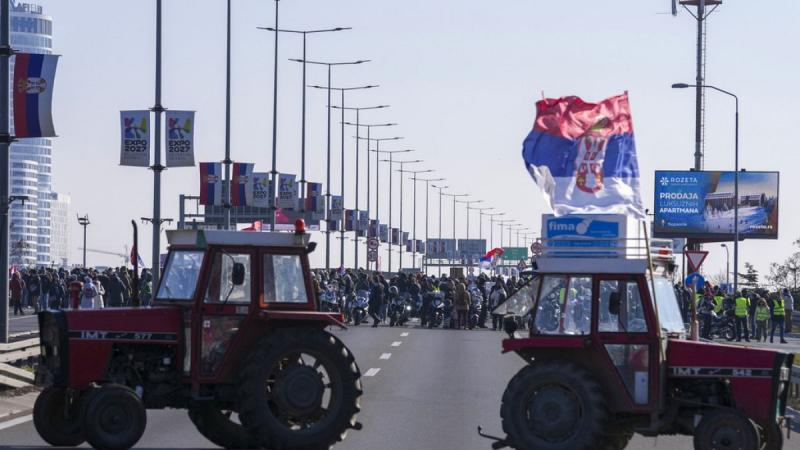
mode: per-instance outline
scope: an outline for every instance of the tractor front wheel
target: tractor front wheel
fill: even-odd
[[[71,447],[80,445],[85,441],[81,426],[79,410],[76,399],[72,401],[64,388],[48,387],[41,392],[35,402],[33,410],[33,420],[35,428],[43,440],[51,445],[59,447]]]
[[[362,393],[359,370],[352,355],[339,339],[323,330],[308,328],[287,328],[277,330],[261,339],[248,358],[241,376],[238,399],[242,424],[261,447],[273,449],[326,449],[343,439],[348,429],[358,427],[355,416],[359,411],[359,398]]]
[[[115,384],[110,384],[91,391],[82,410],[83,427],[87,442],[96,449],[109,450],[126,450],[132,447],[139,441],[145,430],[147,420],[145,407],[135,392],[126,386]]]
[[[218,408],[210,407],[199,407],[189,409],[188,414],[190,419],[200,433],[207,439],[216,445],[228,449],[254,449],[259,447],[256,441],[248,434],[240,423],[235,422],[232,418],[233,411],[225,411]]]
[[[694,445],[696,450],[744,450],[760,448],[760,438],[755,425],[745,416],[734,410],[712,410],[704,414],[694,433]]]
[[[600,387],[587,370],[570,362],[545,361],[534,363],[520,370],[511,380],[503,396],[501,411],[502,427],[516,448],[530,448],[554,450],[585,450],[598,448],[598,443],[606,442],[606,433],[608,422],[608,414]]]

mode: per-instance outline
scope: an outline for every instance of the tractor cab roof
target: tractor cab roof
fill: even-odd
[[[307,247],[310,235],[306,233],[301,234],[284,232],[262,232],[240,231],[206,230],[167,230],[167,237],[170,246],[195,247],[205,248],[210,245],[219,246],[234,246],[239,247],[243,246],[266,247]]]

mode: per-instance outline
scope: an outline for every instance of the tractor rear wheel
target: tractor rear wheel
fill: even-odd
[[[52,446],[63,447],[71,447],[81,445],[85,440],[82,430],[77,399],[71,403],[65,388],[49,387],[41,392],[35,402],[33,410],[33,421],[36,429],[41,438]]]
[[[768,423],[770,424],[760,426],[762,442],[761,450],[782,450],[784,442],[783,434],[780,426],[774,422]]]
[[[135,392],[126,386],[115,384],[109,384],[94,390],[87,396],[82,415],[83,427],[87,442],[94,448],[104,450],[126,450],[132,447],[139,441],[145,430],[147,420],[145,407]]]
[[[359,370],[351,353],[338,338],[322,330],[310,328],[286,328],[277,330],[261,339],[249,356],[242,372],[238,397],[241,423],[261,447],[273,449],[326,449],[343,439],[348,429],[358,427],[355,416],[359,411],[359,398],[362,393]]]
[[[737,411],[733,410],[712,410],[704,414],[694,433],[694,445],[696,450],[748,450],[760,448],[760,438],[755,426],[749,419]]]
[[[254,449],[259,447],[256,441],[247,433],[242,425],[232,420],[232,411],[225,411],[218,408],[210,407],[198,407],[189,409],[188,414],[190,419],[200,433],[207,439],[216,445],[228,449]]]
[[[599,385],[584,368],[570,362],[544,361],[526,366],[513,377],[503,395],[501,411],[502,427],[516,448],[532,448],[554,450],[571,450],[596,449],[599,442],[604,442],[608,419],[605,400]]]
[[[633,432],[629,429],[625,428],[611,426],[609,431],[604,438],[603,443],[598,447],[604,450],[620,450],[625,449],[633,436]]]

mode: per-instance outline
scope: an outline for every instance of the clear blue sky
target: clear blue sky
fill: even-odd
[[[673,82],[694,80],[695,21],[683,11],[676,19],[667,14],[669,1],[473,1],[363,1],[285,0],[281,2],[281,26],[295,28],[351,26],[354,30],[309,38],[309,58],[328,60],[372,59],[370,64],[336,70],[333,85],[380,84],[381,88],[349,95],[349,105],[390,104],[391,108],[361,115],[364,122],[396,122],[400,125],[383,134],[401,134],[406,140],[387,148],[414,148],[423,168],[434,168],[456,191],[470,194],[538,230],[545,203],[524,169],[519,150],[534,118],[534,102],[542,96],[578,95],[591,102],[628,90],[632,106],[645,202],[651,208],[654,169],[688,169],[694,162],[694,98],[691,91],[669,89]],[[91,215],[90,247],[119,251],[129,239],[129,219],[152,215],[152,173],[144,169],[118,166],[119,131],[118,110],[147,108],[153,105],[155,1],[117,2],[40,0],[46,12],[54,18],[54,51],[61,54],[55,97],[54,189],[72,194],[73,212]],[[800,204],[792,199],[793,170],[800,162],[795,146],[793,106],[797,103],[798,64],[789,56],[796,54],[798,2],[779,2],[777,10],[753,2],[728,1],[709,20],[708,82],[737,93],[741,99],[741,166],[751,170],[783,170],[779,241],[746,241],[742,246],[742,258],[766,273],[769,262],[789,255],[800,224]],[[196,110],[198,160],[222,160],[224,146],[224,71],[225,0],[169,0],[164,2],[164,104],[167,108]],[[235,160],[257,163],[257,169],[267,171],[271,149],[273,35],[255,28],[273,24],[273,1],[238,0],[234,1],[232,152]],[[301,56],[300,37],[283,35],[280,46],[278,171],[299,172],[300,106],[300,67],[285,58]],[[733,100],[709,91],[706,169],[731,169],[733,164]],[[324,180],[325,99],[323,91],[310,91],[308,101],[309,180]],[[179,193],[198,193],[197,168],[168,170],[164,175],[163,216],[176,218]],[[707,265],[712,273],[724,268],[724,252],[715,245]],[[149,225],[140,227],[144,260],[150,265]],[[347,149],[348,195],[352,200],[353,148]],[[324,69],[311,67],[309,83],[324,84]],[[73,260],[78,260],[79,226],[73,226]],[[339,167],[339,129],[334,131],[334,167]],[[450,203],[444,209],[444,230],[452,230]],[[115,259],[91,255],[90,264],[118,263]],[[460,205],[457,224],[462,230],[464,213]],[[472,217],[472,236],[478,230]]]

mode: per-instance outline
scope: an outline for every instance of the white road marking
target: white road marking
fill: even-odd
[[[390,359],[391,355],[391,353],[382,353],[379,359],[383,360],[387,360]]]
[[[391,346],[394,347],[399,347],[402,343],[402,341],[395,341],[393,342],[392,342]]]
[[[379,368],[370,368],[368,371],[363,374],[363,376],[367,377],[371,377],[376,375],[381,369]]]
[[[0,430],[7,429],[32,420],[32,415],[26,415],[1,423],[0,424]]]
[[[405,337],[409,335],[409,333],[407,332],[403,332],[402,334],[401,332],[401,337]]]

